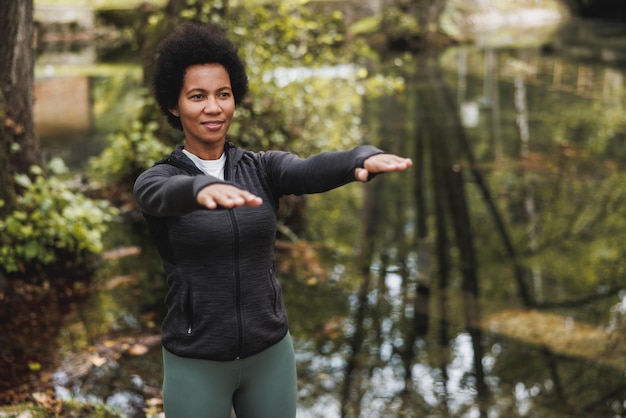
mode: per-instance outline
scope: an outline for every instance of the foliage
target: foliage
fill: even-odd
[[[18,197],[15,210],[4,219],[0,220],[0,264],[7,273],[23,273],[40,266],[57,267],[68,266],[74,267],[84,265],[91,255],[100,253],[102,249],[102,236],[106,229],[107,222],[112,221],[116,211],[103,201],[94,201],[80,192],[74,191],[68,182],[62,181],[62,175],[68,171],[61,159],[51,160],[48,168],[56,175],[46,177],[41,167],[34,166],[30,173],[33,179],[24,174],[16,175],[16,183],[25,189],[23,194]]]
[[[382,20],[382,15],[374,15],[376,16],[367,17],[360,20],[354,23],[350,28],[350,32],[354,35],[360,36],[365,35],[371,35],[375,34],[380,31],[380,27]]]
[[[270,68],[299,65],[315,67],[340,60],[338,53],[345,40],[345,29],[340,11],[321,16],[314,14],[313,10],[307,7],[306,1],[296,2],[281,1],[273,5],[269,4],[243,8],[233,11],[228,29],[235,43],[239,46],[252,74],[259,76]]]
[[[153,121],[146,124],[136,121],[132,123],[130,132],[119,132],[109,135],[106,149],[98,156],[90,160],[89,171],[96,179],[102,180],[109,184],[121,181],[134,179],[140,172],[149,167],[156,161],[162,159],[171,149],[159,141],[155,135],[159,128],[159,124]]]
[[[359,105],[355,92],[356,68],[338,65],[351,54],[341,47],[346,37],[340,13],[319,16],[313,14],[304,1],[252,6],[233,11],[229,18],[228,30],[233,41],[239,46],[241,55],[246,63],[250,79],[251,100],[240,109],[232,133],[242,145],[257,149],[280,148],[304,154],[353,145],[358,136],[352,135],[359,130],[352,122],[355,108]],[[345,114],[347,118],[338,118],[338,114]]]
[[[381,24],[382,24],[387,36],[391,39],[400,39],[404,38],[417,37],[421,34],[422,30],[415,16],[413,16],[396,7],[392,7],[385,10]]]
[[[90,70],[91,91],[93,103],[94,125],[95,129],[111,131],[111,127],[129,126],[136,117],[140,110],[151,103],[146,99],[147,89],[141,87],[143,73],[139,65],[125,65],[107,66],[99,65],[97,69]],[[93,70],[107,71],[106,78]]]

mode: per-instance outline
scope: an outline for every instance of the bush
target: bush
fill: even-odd
[[[157,161],[168,155],[171,151],[171,147],[164,144],[156,137],[160,125],[155,121],[144,124],[139,121],[134,121],[129,132],[119,132],[109,135],[106,148],[100,155],[91,159],[89,165],[89,174],[106,185],[116,185],[120,183],[132,184],[137,176],[143,171],[151,166]]]
[[[72,190],[67,182],[61,180],[61,175],[66,173],[67,169],[61,160],[55,159],[49,164],[50,176],[44,176],[42,168],[34,166],[31,170],[30,176],[23,174],[16,176],[16,181],[25,191],[18,197],[15,210],[4,219],[0,220],[0,265],[6,273],[20,273],[41,271],[43,267],[84,266],[90,256],[100,253],[103,249],[102,237],[107,228],[107,223],[113,220],[117,211],[105,201],[95,201],[78,192]]]

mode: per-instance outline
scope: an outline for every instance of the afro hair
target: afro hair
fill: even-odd
[[[236,106],[240,104],[248,93],[248,80],[245,65],[238,55],[237,49],[221,30],[214,26],[191,23],[186,23],[179,26],[162,40],[156,49],[156,59],[153,76],[152,85],[155,98],[161,110],[165,114],[170,125],[175,128],[182,130],[180,120],[172,115],[168,110],[176,107],[187,68],[193,65],[215,63],[223,65],[229,75],[234,98]]]

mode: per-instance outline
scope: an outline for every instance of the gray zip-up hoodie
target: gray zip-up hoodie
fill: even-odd
[[[134,186],[135,196],[148,224],[149,230],[160,255],[167,278],[168,292],[166,299],[167,314],[162,325],[163,347],[178,356],[222,361],[243,358],[256,354],[280,341],[287,333],[288,327],[281,289],[276,277],[274,258],[274,245],[279,197],[289,194],[307,194],[327,191],[355,180],[354,172],[357,167],[362,167],[365,159],[383,151],[371,146],[360,146],[348,151],[323,153],[304,159],[282,151],[248,152],[227,142],[225,149],[227,155],[224,181],[209,176],[200,171],[178,146],[170,156],[158,162],[139,176]],[[263,204],[257,207],[209,210],[197,204],[196,196],[202,188],[217,182],[233,184],[263,198]]]

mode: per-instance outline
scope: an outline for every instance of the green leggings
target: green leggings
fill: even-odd
[[[184,358],[175,355],[163,349],[164,370],[163,401],[166,418],[229,418],[232,406],[239,418],[294,418],[296,414],[297,389],[295,355],[291,338],[289,333],[280,342],[258,354],[245,359],[230,361],[214,361]]]

